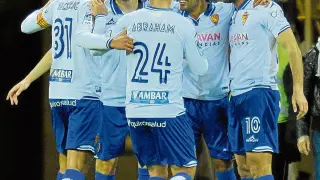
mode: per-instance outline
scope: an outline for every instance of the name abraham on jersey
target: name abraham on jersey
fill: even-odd
[[[70,10],[78,10],[78,5],[81,3],[78,1],[72,1],[68,2],[63,2],[59,3],[58,8],[57,6],[57,10],[63,11]]]
[[[175,30],[175,26],[170,24],[160,23],[153,23],[141,22],[139,23],[134,23],[132,27],[132,32],[142,32],[140,31],[147,32],[156,32],[169,33],[174,34]]]
[[[221,35],[220,33],[199,33],[198,35],[197,33],[197,37],[198,41],[197,42],[198,46],[202,47],[213,46],[220,45]]]
[[[244,45],[248,45],[249,44],[248,39],[249,41],[248,34],[246,33],[236,33],[238,34],[230,35],[229,40],[230,46],[231,48],[235,47],[239,47]]]
[[[137,91],[133,90],[131,93],[130,102],[134,103],[151,104],[169,104],[169,100],[168,98],[169,92],[167,91]]]
[[[54,82],[61,82],[70,83],[72,78],[73,71],[71,70],[57,69],[53,69],[50,74],[50,76],[49,81]]]

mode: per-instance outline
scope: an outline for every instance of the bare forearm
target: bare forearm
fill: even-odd
[[[303,89],[303,66],[301,53],[299,48],[296,44],[296,46],[292,45],[294,46],[289,49],[288,48],[288,53],[290,61],[289,61],[292,72],[293,82],[293,90],[299,90]]]
[[[290,67],[292,72],[293,82],[293,89],[294,91],[299,90],[303,90],[303,64],[302,59],[301,52],[298,46],[295,38],[291,29],[289,28],[283,32],[277,37],[278,41],[284,48],[288,54],[289,58]]]
[[[43,57],[40,61],[27,76],[26,76],[24,80],[29,82],[30,83],[31,83],[37,79],[49,70],[52,64],[52,55],[51,48]]]

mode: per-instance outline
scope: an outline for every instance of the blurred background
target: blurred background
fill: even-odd
[[[0,0],[1,44],[1,72],[1,80],[0,107],[1,159],[0,180],[37,179],[54,180],[58,167],[58,163],[51,123],[48,99],[48,74],[35,82],[32,85],[20,98],[19,105],[15,107],[10,106],[9,102],[5,100],[7,93],[13,85],[22,80],[41,58],[50,46],[50,29],[42,32],[29,35],[24,34],[20,32],[20,24],[25,17],[34,10],[43,6],[47,2],[44,0],[32,0],[28,1],[6,0]],[[276,0],[283,8],[286,16],[291,24],[303,54],[314,44],[319,36],[320,28],[320,0]],[[120,160],[117,180],[135,180],[137,168],[135,158],[128,142],[127,155]],[[306,176],[300,176],[300,179],[307,179],[312,172],[311,160],[310,156],[303,156],[299,171]],[[213,180],[212,172],[207,172],[211,165],[208,160],[208,164],[200,168],[204,176]],[[207,151],[201,158],[207,159]],[[93,174],[88,173],[92,180]]]

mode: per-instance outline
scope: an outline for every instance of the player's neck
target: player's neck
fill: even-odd
[[[200,0],[199,3],[199,4],[190,14],[191,17],[195,19],[198,19],[200,15],[206,11],[208,7],[207,3],[204,1]]]
[[[150,6],[158,8],[170,8],[171,4],[171,0],[151,0],[150,2]]]
[[[236,0],[234,4],[235,4],[236,8],[240,8],[238,7],[240,6],[247,0]]]
[[[138,9],[138,4],[139,6],[138,0],[115,0],[116,3],[121,10],[122,11],[125,13],[128,13],[134,11]]]

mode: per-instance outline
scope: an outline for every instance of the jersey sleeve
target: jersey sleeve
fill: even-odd
[[[279,5],[278,5],[274,2],[272,2],[267,9],[260,10],[265,13],[261,13],[262,17],[261,17],[263,25],[273,34],[276,39],[282,32],[291,27],[289,23],[284,15],[283,11]]]
[[[94,22],[93,32],[97,34],[103,34],[107,31],[106,27],[107,21],[107,15],[96,15]]]
[[[21,30],[23,33],[30,34],[42,30],[51,26],[52,24],[52,15],[54,10],[55,4],[58,2],[56,1],[52,1],[42,9],[37,10],[32,13],[29,15],[27,17],[22,23],[21,26]]]
[[[104,34],[108,37],[111,37],[110,33],[105,34],[107,30],[108,31],[112,31],[106,28],[107,20],[107,15],[96,15],[94,19],[94,23],[93,31],[91,31],[95,34]],[[94,56],[101,56],[107,52],[107,50],[100,50],[94,49],[89,52]]]
[[[195,28],[189,21],[185,21],[185,22],[182,28],[182,39],[184,47],[184,54],[188,64],[193,73],[194,73],[201,76],[206,74],[208,70],[208,64],[207,60],[199,48],[197,44],[197,41]]]
[[[99,34],[93,33],[93,17],[88,2],[87,2],[82,5],[80,10],[78,12],[78,17],[76,37],[76,41],[77,45],[83,47],[83,48],[101,50],[109,49],[107,45],[110,38],[103,34]]]
[[[108,34],[112,36],[112,38],[116,37],[123,32],[126,28],[127,30],[129,23],[128,25],[128,20],[132,19],[131,18],[130,15],[131,13],[125,15],[120,18],[119,19],[116,24],[109,29],[107,33]]]

